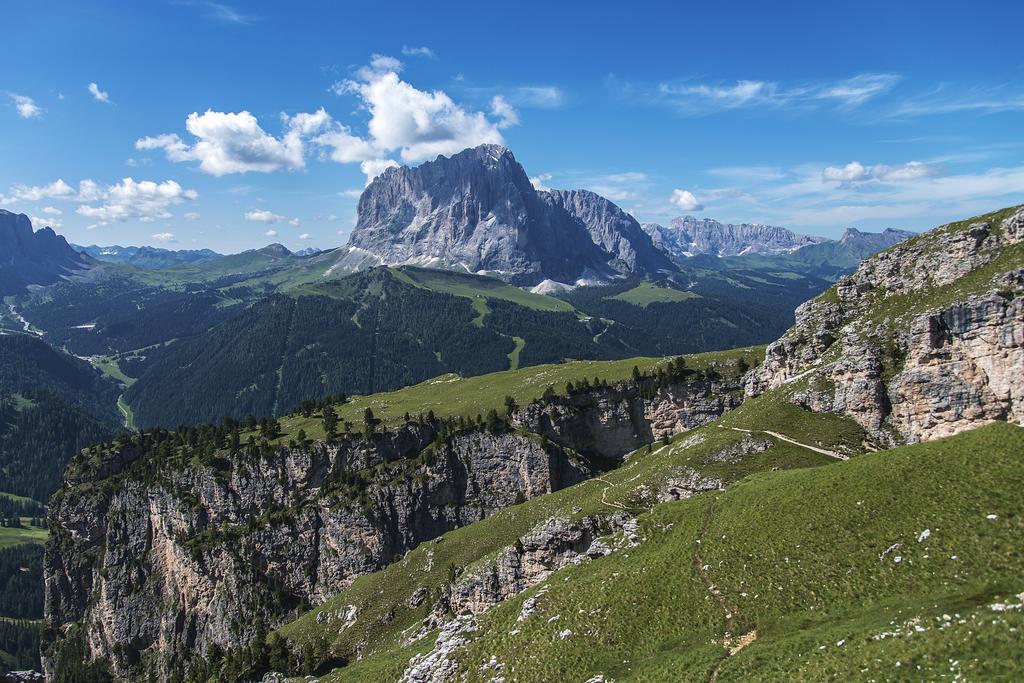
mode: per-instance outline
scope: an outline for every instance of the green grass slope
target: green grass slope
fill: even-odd
[[[299,649],[314,643],[337,656],[348,656],[364,642],[364,653],[375,655],[336,672],[344,680],[393,680],[412,654],[434,642],[432,636],[403,649],[401,639],[417,629],[438,595],[445,589],[453,573],[462,574],[482,565],[501,549],[512,544],[538,524],[554,516],[574,518],[590,515],[606,517],[626,509],[639,514],[653,506],[652,492],[662,488],[667,479],[691,470],[726,484],[753,473],[780,468],[802,468],[826,464],[832,459],[801,447],[761,434],[755,435],[773,444],[766,451],[742,458],[720,458],[720,454],[745,438],[746,434],[712,424],[675,437],[667,444],[659,444],[634,452],[625,466],[588,482],[506,509],[483,521],[446,534],[440,541],[424,544],[384,571],[358,578],[352,587],[280,631]],[[808,413],[806,427],[816,433],[820,442],[828,448],[841,448],[860,427],[839,416]],[[355,604],[361,615],[355,624],[345,630],[317,623],[318,614],[344,609]],[[414,608],[406,603],[410,594],[425,588],[432,598]],[[753,421],[759,399],[742,405],[735,413],[748,412]],[[677,569],[684,570],[687,563],[676,558]]]
[[[645,308],[653,303],[678,302],[701,297],[697,293],[657,285],[646,280],[633,288],[608,298],[633,304]]]
[[[1020,495],[1024,430],[1002,422],[948,439],[865,456],[826,467],[757,474],[722,492],[661,506],[643,518],[640,547],[559,572],[546,583],[486,613],[478,634],[457,658],[469,680],[486,679],[491,656],[504,665],[506,680],[541,681],[565,677],[582,680],[599,673],[616,680],[705,680],[714,672],[718,680],[850,680],[1014,678],[1024,669],[1019,653],[1024,560],[1019,545],[1024,507]],[[517,621],[523,600],[538,597],[538,611],[525,622]],[[722,644],[731,628],[730,646],[747,645],[730,657]],[[722,594],[723,604],[711,596],[705,578]]]
[[[550,385],[558,393],[563,393],[567,383],[598,378],[612,382],[629,379],[633,366],[649,373],[670,359],[638,357],[611,361],[579,361],[540,365],[468,377],[451,374],[444,375],[394,391],[352,397],[346,404],[334,405],[340,419],[360,426],[366,407],[388,427],[402,423],[406,412],[414,415],[432,410],[439,417],[484,415],[492,408],[504,411],[505,396],[512,396],[520,406],[539,398]],[[685,355],[688,367],[697,370],[743,358],[749,368],[759,364],[763,358],[763,346],[731,351]],[[281,419],[282,428],[288,433],[303,428],[311,439],[323,437],[322,420],[318,417],[289,416]]]

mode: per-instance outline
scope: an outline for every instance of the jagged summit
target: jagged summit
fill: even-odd
[[[65,276],[88,267],[90,262],[86,256],[81,255],[71,248],[65,239],[47,226],[35,231],[28,216],[0,209],[0,295],[16,293],[33,284],[50,284]]]
[[[488,273],[518,284],[532,285],[547,279],[567,284],[595,280],[608,280],[624,274],[650,272],[675,268],[656,248],[634,219],[609,201],[587,191],[539,192],[532,186],[528,176],[511,151],[502,145],[486,144],[413,167],[394,167],[381,174],[366,188],[358,203],[358,220],[346,249],[341,250],[335,267],[355,269],[372,265],[408,264]]]
[[[656,246],[674,257],[689,257],[704,254],[722,257],[754,253],[771,255],[790,253],[802,247],[829,241],[823,238],[798,234],[785,228],[762,224],[724,224],[714,219],[686,216],[672,219],[667,227],[653,223],[644,224],[643,228],[652,238]]]

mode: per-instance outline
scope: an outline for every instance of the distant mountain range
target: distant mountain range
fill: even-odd
[[[355,270],[375,265],[416,265],[492,275],[519,285],[537,285],[547,281],[569,285],[607,281],[626,275],[643,275],[678,270],[655,246],[636,220],[604,198],[589,191],[537,191],[509,149],[496,145],[483,145],[415,167],[392,167],[376,178],[364,192],[358,203],[358,219],[348,245],[332,253],[333,268]]]
[[[862,260],[911,237],[915,233],[890,228],[880,233],[870,233],[848,228],[839,240],[799,234],[782,227],[759,224],[724,224],[712,219],[687,216],[673,219],[667,227],[653,223],[646,223],[641,227],[650,235],[655,246],[665,252],[679,265],[698,260],[706,265],[709,257],[718,258],[724,267],[788,269],[831,280],[856,267]]]
[[[754,253],[768,255],[786,254],[806,246],[830,241],[824,238],[802,235],[781,227],[759,224],[723,224],[713,219],[685,216],[671,221],[668,227],[653,223],[644,223],[641,228],[650,235],[655,246],[674,258],[685,258],[700,255],[711,255],[721,257]]]
[[[189,250],[171,250],[162,248],[146,246],[137,247],[133,246],[99,246],[95,245],[83,246],[71,244],[71,247],[77,252],[86,254],[99,261],[123,264],[129,265],[148,270],[165,268],[183,264],[196,263],[218,258],[223,255],[209,249]]]
[[[29,217],[0,209],[0,296],[22,292],[29,284],[47,285],[90,266],[90,261],[71,248],[65,239],[47,227],[34,232]]]

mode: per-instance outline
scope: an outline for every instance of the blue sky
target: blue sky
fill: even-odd
[[[682,214],[783,225],[804,232],[836,237],[844,227],[920,229],[1024,200],[1024,55],[1019,48],[1024,3],[992,2],[778,3],[475,3],[457,2],[377,3],[63,2],[8,0],[0,6],[4,34],[0,89],[0,206],[29,214],[81,244],[148,244],[236,251],[278,241],[292,248],[336,246],[346,241],[366,179],[389,163],[416,163],[481,142],[505,142],[539,186],[594,189],[625,207],[642,221],[665,221]]]

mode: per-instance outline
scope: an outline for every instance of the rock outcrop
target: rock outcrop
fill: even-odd
[[[294,447],[244,447],[233,453],[221,451],[206,466],[125,446],[99,459],[86,452],[69,467],[65,488],[50,501],[50,535],[45,562],[46,620],[53,638],[45,647],[44,661],[51,676],[69,641],[86,651],[88,659],[108,662],[117,677],[131,678],[148,669],[165,678],[187,670],[190,659],[212,647],[230,649],[249,643],[261,627],[274,627],[345,588],[359,575],[379,570],[421,542],[483,518],[518,501],[580,482],[661,434],[677,432],[705,422],[737,404],[742,394],[740,382],[688,371],[687,381],[657,382],[652,378],[593,388],[526,406],[511,416],[511,426],[492,431],[476,426],[446,430],[439,424],[408,423],[396,431],[367,437],[351,436]]]
[[[590,192],[538,192],[509,149],[496,145],[483,145],[415,167],[395,167],[383,172],[367,187],[359,201],[357,222],[348,245],[325,257],[334,261],[330,269],[359,269],[374,265],[412,265],[447,268],[488,274],[522,285],[535,285],[547,279],[571,285],[581,281],[604,281],[626,273],[647,274],[661,269],[676,270],[670,261],[655,248],[638,223],[612,203]]]
[[[748,396],[779,387],[789,388],[793,400],[813,410],[848,414],[883,443],[915,442],[951,435],[997,419],[1024,423],[1024,270],[1024,209],[1017,208],[984,217],[977,221],[946,225],[900,244],[865,261],[851,276],[841,278],[833,289],[797,309],[795,326],[767,349],[764,364],[746,378]]]

